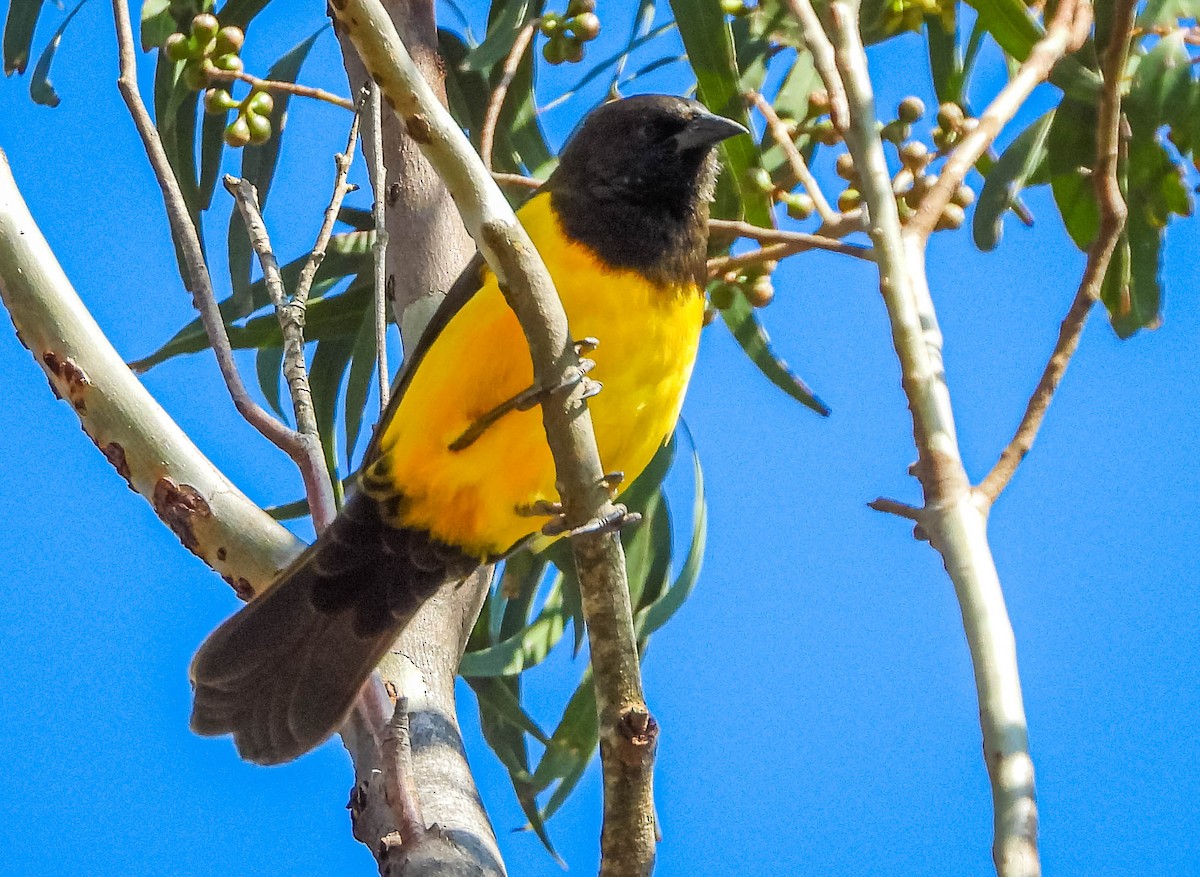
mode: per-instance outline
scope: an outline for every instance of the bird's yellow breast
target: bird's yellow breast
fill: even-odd
[[[403,502],[383,505],[395,524],[420,528],[481,558],[502,553],[546,522],[520,511],[538,501],[558,501],[554,467],[544,434],[540,409],[508,412],[465,449],[453,452],[449,446],[483,415],[533,384],[533,370],[524,335],[490,271],[485,271],[481,289],[461,308],[427,350],[380,436],[380,457],[363,475],[363,488],[382,501],[402,494]],[[604,387],[589,403],[604,470],[625,472],[626,485],[639,475],[674,429],[695,358],[703,316],[703,296],[694,285],[667,286],[650,281],[634,271],[606,268],[589,249],[566,238],[545,193],[527,203],[518,213],[554,280],[575,337],[596,337],[595,368],[590,376]]]

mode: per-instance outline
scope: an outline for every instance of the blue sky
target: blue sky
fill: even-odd
[[[865,508],[879,494],[915,501],[910,424],[871,266],[824,254],[807,254],[781,267],[776,300],[762,315],[778,348],[834,410],[824,421],[789,400],[756,374],[721,327],[708,329],[685,412],[705,466],[711,527],[704,571],[693,599],[654,640],[645,664],[648,699],[663,728],[656,784],[664,835],[658,875],[781,874],[989,874],[991,815],[971,671],[953,593],[936,556],[900,522]],[[229,743],[190,735],[187,663],[199,640],[237,605],[231,592],[165,529],[100,456],[3,321],[0,325],[0,456],[5,461],[0,516],[7,531],[0,572],[8,594],[0,610],[0,772],[0,855],[9,874],[301,875],[373,871],[368,851],[350,839],[345,803],[352,774],[337,741],[283,769],[242,765]],[[1038,785],[1047,874],[1189,873],[1200,859],[1194,738],[1200,727],[1200,522],[1194,503],[1200,488],[1200,375],[1195,223],[1175,223],[1168,236],[1164,326],[1122,343],[1096,313],[1035,449],[992,514],[991,539],[1016,630]],[[0,139],[31,208],[80,293],[123,356],[144,356],[191,316],[177,275],[157,191],[116,92],[109,6],[94,2],[79,14],[54,70],[63,105],[53,111],[31,105],[23,78],[0,82]],[[936,236],[929,261],[965,462],[981,478],[1011,433],[1049,352],[1082,267],[1042,189],[1029,197],[1039,224],[1030,232],[1010,222],[998,252],[978,254],[964,232]],[[238,419],[206,354],[170,362],[145,377],[151,390],[234,482],[263,504],[295,498],[299,483],[287,460]],[[328,190],[331,156],[344,139],[342,111],[295,101],[278,181],[266,213],[279,249],[290,257],[312,240]],[[511,832],[523,822],[502,768],[478,738],[472,695],[463,689],[461,710],[473,765],[512,874],[560,874],[532,834]],[[549,829],[573,873],[593,872],[601,801],[595,766]],[[932,101],[913,39],[873,54],[886,105],[911,92]],[[259,30],[247,56],[257,70],[320,25],[324,4],[311,3]],[[563,655],[532,674],[533,713],[551,724],[579,670]],[[332,36],[321,37],[304,80],[344,91]],[[587,104],[584,96],[545,119],[555,140]],[[668,69],[646,87],[680,90],[680,72]]]

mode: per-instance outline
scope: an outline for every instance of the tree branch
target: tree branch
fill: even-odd
[[[378,0],[339,0],[334,11],[368,70],[454,196],[469,230],[496,274],[527,336],[538,385],[554,385],[579,365],[565,315],[541,259],[469,142],[420,76]],[[655,827],[651,781],[657,728],[645,707],[620,540],[613,532],[595,532],[572,539],[591,647],[600,724],[602,766],[605,779],[605,810],[601,874],[648,874],[654,861]],[[582,389],[579,385],[571,394],[542,406],[548,443],[555,461],[568,526],[575,528],[613,514]]]
[[[1097,237],[1089,249],[1087,261],[1076,295],[1061,325],[1056,344],[1013,438],[977,489],[981,502],[989,508],[1009,483],[1019,465],[1033,445],[1057,388],[1077,347],[1091,309],[1099,299],[1104,278],[1125,225],[1127,208],[1117,179],[1122,138],[1122,88],[1128,57],[1136,4],[1131,0],[1122,0],[1116,5],[1111,31],[1112,36],[1102,59],[1103,88],[1100,102],[1097,132],[1097,156],[1094,173],[1094,184],[1100,211],[1100,222]]]
[[[486,110],[480,134],[480,154],[487,169],[491,172],[493,164],[493,147],[496,129],[506,96],[522,59],[528,48],[540,23],[540,18],[534,18],[525,24],[517,34],[501,69],[501,77],[491,95]]]
[[[147,500],[185,546],[230,583],[244,600],[264,588],[305,546],[242,494],[199,450],[151,396],[115,350],[78,297],[22,199],[4,154],[0,151],[0,295],[20,338],[46,373],[55,394],[72,405],[84,430],[131,488]]]
[[[364,151],[368,160],[372,180],[379,181],[374,187],[372,213],[375,229],[375,240],[372,248],[374,265],[375,338],[380,415],[387,409],[390,395],[390,370],[388,365],[387,342],[388,313],[387,308],[388,291],[386,257],[388,238],[383,192],[386,175],[382,114],[382,96],[378,84],[371,81],[369,85],[364,132]]]
[[[813,63],[826,88],[830,104],[830,118],[838,132],[844,132],[849,125],[847,99],[845,88],[837,69],[833,47],[825,33],[811,0],[785,0],[787,7],[801,26],[803,39],[813,59]]]
[[[749,238],[770,245],[751,252],[710,259],[707,264],[709,276],[714,277],[743,266],[775,260],[812,249],[821,249],[868,261],[874,261],[872,248],[847,243],[830,236],[763,228],[741,221],[711,219],[709,223],[710,234]],[[839,215],[837,228],[833,229],[834,233],[849,231],[843,229],[845,216]]]
[[[1047,80],[1056,64],[1067,54],[1078,48],[1088,36],[1091,20],[1091,5],[1085,0],[1063,0],[1057,6],[1044,37],[1035,44],[1015,75],[979,117],[977,126],[961,140],[950,153],[940,172],[937,182],[924,196],[918,208],[907,224],[909,233],[923,238],[932,233],[943,211],[969,172],[991,145],[1002,129],[1024,104],[1034,89]]]
[[[300,470],[310,504],[320,505],[319,492],[322,482],[328,484],[329,478],[321,474],[325,467],[319,444],[315,447],[307,438],[278,421],[252,399],[238,372],[224,322],[217,303],[197,231],[158,134],[138,90],[136,64],[137,56],[127,3],[123,0],[113,0],[120,69],[118,86],[139,134],[162,193],[172,237],[183,257],[185,286],[190,291],[235,407],[249,423],[293,460]]]
[[[828,33],[819,33],[805,21],[806,40],[817,45],[831,37],[838,74],[847,95],[849,123],[844,137],[861,179],[861,187],[869,217],[869,229],[880,270],[880,287],[887,310],[913,423],[914,438],[919,457],[913,471],[921,482],[924,498],[920,527],[942,558],[956,590],[975,673],[986,764],[991,780],[994,810],[994,861],[1000,877],[1035,877],[1040,874],[1034,780],[1013,634],[986,532],[986,514],[974,500],[961,459],[941,353],[942,338],[924,270],[927,234],[903,233],[878,130],[872,88],[853,4],[835,0],[828,6]],[[832,94],[837,83],[826,80]]]
[[[209,65],[204,68],[210,84],[217,83],[229,84],[235,81],[245,82],[255,90],[289,94],[319,100],[351,111],[355,111],[355,104],[351,100],[321,89],[296,83],[264,79],[244,71],[225,71]]]
[[[836,225],[841,219],[840,213],[832,208],[792,138],[791,134],[770,103],[761,93],[753,91],[746,94],[747,101],[758,110],[763,117],[773,138],[783,150],[795,177],[803,186],[808,195],[812,198],[817,214],[825,225]]]

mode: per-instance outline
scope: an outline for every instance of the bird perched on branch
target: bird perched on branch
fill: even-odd
[[[525,338],[492,273],[477,256],[452,287],[405,366],[358,475],[356,491],[334,521],[272,586],[220,626],[200,647],[190,670],[196,696],[190,725],[200,735],[232,734],[243,758],[265,764],[288,762],[323,742],[342,725],[365,681],[420,605],[443,583],[465,577],[480,563],[500,558],[542,527],[558,499],[554,466],[537,406],[539,395]],[[561,152],[559,168],[517,214],[550,271],[576,338],[596,339],[592,378],[605,388],[589,405],[604,471],[623,471],[627,484],[638,476],[674,430],[695,358],[703,318],[708,209],[718,172],[714,145],[746,130],[691,100],[648,94],[607,104],[589,114]]]

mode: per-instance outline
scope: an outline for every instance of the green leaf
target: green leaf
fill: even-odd
[[[1091,171],[1095,158],[1095,132],[1098,124],[1096,107],[1065,96],[1054,115],[1046,141],[1047,159],[1054,198],[1069,235],[1081,250],[1086,250],[1096,235],[1099,227],[1099,209],[1094,190]]]
[[[282,408],[281,395],[281,373],[283,354],[282,346],[260,347],[256,357],[256,373],[259,385],[264,397],[272,409],[284,420],[289,419]]]
[[[543,606],[536,619],[524,629],[493,646],[464,654],[459,669],[460,675],[472,677],[488,677],[517,675],[542,662],[561,638],[565,627],[562,596],[562,573],[555,577]]]
[[[223,25],[237,26],[245,29],[254,18],[269,4],[272,0],[229,0],[222,7],[217,16]]]
[[[940,15],[927,15],[925,19],[927,48],[931,74],[938,103],[961,103],[963,99],[964,69],[963,57],[958,45],[957,25],[948,25]]]
[[[309,379],[316,422],[336,499],[340,507],[342,494],[341,483],[338,477],[336,414],[339,395],[353,349],[353,337],[333,337],[318,341],[309,369]]]
[[[749,116],[741,94],[740,77],[736,62],[732,35],[724,14],[716,0],[671,0],[671,6],[686,50],[696,76],[698,96],[708,108],[750,128]],[[726,170],[719,181],[713,216],[734,219],[744,216],[750,222],[761,227],[771,227],[771,205],[767,196],[752,179],[753,171],[761,165],[757,147],[750,136],[737,136],[723,142],[719,150]]]
[[[1182,20],[1194,20],[1200,18],[1200,2],[1196,0],[1149,0],[1137,18],[1137,25],[1144,30],[1152,30],[1158,28],[1174,28]]]
[[[373,278],[362,278],[362,282],[371,284],[372,296],[368,306],[363,312],[362,321],[355,343],[346,387],[344,421],[347,469],[352,469],[351,462],[361,436],[362,426],[366,418],[366,407],[371,388],[372,378],[376,374],[377,361]]]
[[[327,301],[326,293],[348,276],[371,274],[371,250],[374,240],[373,232],[350,232],[333,235],[328,243],[326,256],[316,271],[310,293],[308,331],[313,329],[313,308],[322,312],[327,305],[317,305],[318,300]],[[158,350],[146,357],[129,364],[135,371],[143,372],[177,355],[197,352],[208,347],[207,335],[199,319],[195,318]],[[227,326],[266,305],[269,300],[264,279],[248,284],[241,298],[235,294],[221,303],[220,309]],[[294,289],[301,270],[308,258],[307,253],[282,267],[281,274],[286,289]],[[361,298],[336,303],[338,307],[361,308],[368,304]],[[262,343],[252,343],[247,346],[262,346]],[[238,332],[231,328],[231,338]]]
[[[489,674],[485,676],[474,676],[460,671],[475,692],[481,703],[489,707],[497,718],[530,735],[545,746],[551,740],[522,707],[512,688],[501,680],[490,677],[499,674]]]
[[[660,489],[641,512],[643,520],[629,531],[621,534],[625,546],[627,575],[631,605],[635,608],[654,601],[663,591],[669,576],[672,550],[671,518],[665,495]]]
[[[739,291],[730,307],[721,311],[721,316],[746,354],[751,360],[770,381],[802,404],[823,416],[827,416],[831,411],[811,390],[771,349],[768,337],[755,312]]]
[[[493,3],[487,31],[484,41],[470,51],[463,63],[466,69],[485,72],[506,59],[512,48],[515,38],[525,21],[529,6],[528,0],[508,0]]]
[[[692,451],[694,478],[693,526],[690,546],[679,575],[670,588],[636,616],[636,628],[639,641],[643,641],[666,623],[678,610],[692,593],[700,574],[706,542],[707,526],[707,508],[702,471],[698,454],[693,444]]]
[[[1187,132],[1194,112],[1192,105],[1193,83],[1191,75],[1192,64],[1184,42],[1184,31],[1176,31],[1162,37],[1154,47],[1140,60],[1133,75],[1129,93],[1124,106],[1132,128],[1153,131],[1168,124]]]
[[[580,761],[589,761],[598,743],[598,721],[591,667],[584,672],[579,686],[569,701],[559,722],[533,775],[532,786],[539,791],[546,788],[555,780],[568,776],[576,770]]]
[[[218,178],[225,145],[224,133],[228,120],[228,111],[217,114],[205,113],[201,129],[201,163],[199,188],[201,209],[206,210],[210,207]]]
[[[375,226],[373,214],[370,210],[343,205],[340,209],[336,220],[356,231],[372,232]]]
[[[64,18],[43,50],[35,67],[30,83],[30,96],[36,104],[52,107],[58,107],[60,99],[49,78],[50,69],[65,30],[87,0],[80,0]]]
[[[176,18],[171,9],[171,0],[144,0],[141,10],[140,21],[140,43],[143,53],[162,47],[169,35],[177,30]]]
[[[973,235],[976,246],[985,251],[994,250],[1003,234],[1003,216],[1016,202],[1033,172],[1046,157],[1046,143],[1054,117],[1053,109],[1041,117],[1018,135],[1005,150],[986,175],[973,218]]]
[[[32,41],[43,2],[39,0],[10,0],[9,10],[5,20],[3,38],[4,72],[6,76],[15,73],[24,73],[29,59]]]

